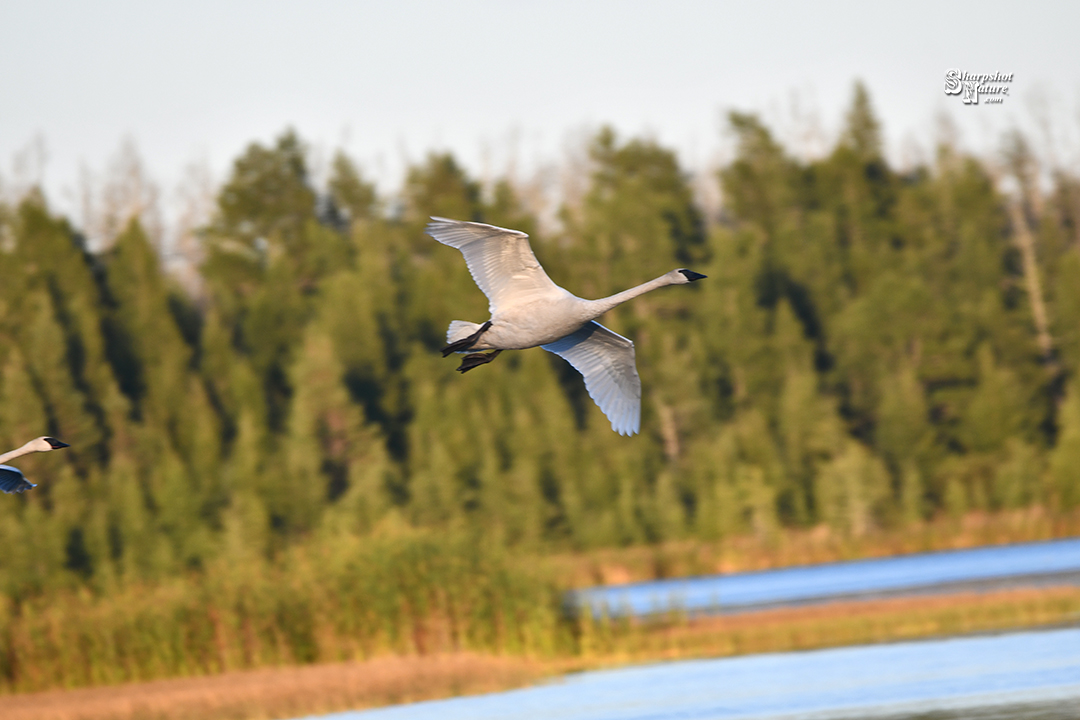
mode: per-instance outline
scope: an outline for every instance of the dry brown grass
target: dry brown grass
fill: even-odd
[[[376,658],[368,661],[229,672],[213,676],[0,696],[0,717],[4,720],[106,720],[260,720],[290,717],[508,689],[563,672],[666,659],[713,657],[923,638],[1080,622],[1080,587],[1048,587],[840,603],[686,620],[627,622],[582,626],[576,643],[545,654],[545,659],[461,653]],[[760,569],[1080,535],[1080,513],[1050,517],[1038,507],[1022,511],[944,518],[900,530],[878,530],[858,538],[843,537],[823,527],[806,530],[781,530],[771,536],[743,536],[716,542],[675,542],[649,548],[614,549],[540,559],[565,587]]]
[[[934,520],[898,528],[878,528],[858,537],[846,536],[823,525],[810,529],[780,529],[770,535],[744,535],[717,541],[674,541],[652,546],[641,546],[562,554],[538,559],[538,563],[551,569],[562,587],[622,584],[666,578],[757,570],[906,554],[1055,539],[1080,535],[1080,510],[1069,513],[1050,513],[1036,505],[1027,509],[991,513],[971,512],[960,518],[940,517]]]
[[[798,650],[1010,630],[1060,624],[1080,624],[1080,586],[1021,588],[981,593],[967,593],[834,603],[806,607],[779,609],[734,615],[647,624],[631,624],[615,629],[595,628],[582,656],[587,664],[606,664],[661,659],[709,657]]]
[[[0,716],[5,720],[255,720],[291,717],[461,695],[496,691],[524,685],[552,671],[554,666],[524,659],[462,653],[423,657],[388,657],[361,662],[232,672],[216,676],[167,680],[103,687],[0,696]]]
[[[389,657],[362,662],[282,668],[86,689],[0,696],[3,720],[264,720],[511,689],[563,672],[657,660],[727,656],[759,652],[798,650],[1080,622],[1080,588],[1069,586],[839,603],[670,622],[626,623],[584,629],[579,655],[541,660],[462,653],[421,657]]]

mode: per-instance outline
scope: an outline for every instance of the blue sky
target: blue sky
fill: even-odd
[[[688,167],[702,167],[724,150],[722,115],[729,108],[759,112],[782,130],[792,131],[792,96],[807,110],[815,108],[827,138],[836,132],[856,78],[866,82],[886,133],[890,155],[899,162],[913,147],[932,148],[942,112],[952,118],[968,148],[982,152],[995,147],[1003,129],[1020,122],[1034,131],[1032,106],[1045,105],[1058,133],[1080,138],[1080,3],[853,3],[548,0],[541,2],[400,0],[396,2],[136,1],[73,2],[0,0],[0,178],[11,180],[15,155],[40,136],[47,151],[43,180],[54,206],[71,202],[81,166],[100,173],[126,137],[134,141],[152,176],[167,190],[193,161],[207,163],[219,180],[249,141],[268,141],[288,125],[325,152],[343,145],[386,192],[394,190],[404,167],[433,149],[452,149],[473,173],[499,173],[514,155],[525,168],[557,160],[569,144],[606,122],[625,135],[648,134],[677,149]],[[972,72],[1015,72],[1011,94],[1001,106],[969,107],[943,93],[944,71],[954,66]]]

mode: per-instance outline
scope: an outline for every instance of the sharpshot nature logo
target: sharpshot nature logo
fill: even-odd
[[[946,95],[957,95],[962,93],[963,104],[978,105],[982,96],[986,104],[1002,104],[1005,97],[1009,95],[1010,84],[1013,80],[1014,73],[969,73],[956,68],[947,70],[945,74],[944,91]]]

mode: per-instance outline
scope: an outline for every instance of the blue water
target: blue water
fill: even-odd
[[[883,718],[1063,719],[1080,717],[1080,629],[1069,629],[855,647],[670,663],[574,675],[546,685],[510,692],[329,715],[326,720],[538,720],[549,717],[564,720],[765,720]]]
[[[594,613],[645,615],[676,610],[707,612],[751,609],[755,607],[818,601],[849,596],[863,596],[962,583],[974,583],[1018,577],[1030,582],[1044,576],[1080,572],[1080,538],[1047,542],[988,547],[763,571],[592,588],[573,593],[568,600],[574,606],[591,608]]]

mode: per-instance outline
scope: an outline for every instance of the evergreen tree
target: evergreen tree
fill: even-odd
[[[978,350],[979,383],[965,410],[959,434],[961,441],[974,452],[991,452],[1000,449],[1011,436],[1023,440],[1023,429],[1035,426],[1039,415],[1032,417],[1029,413],[1039,407],[1024,395],[1024,391],[1011,371],[997,366],[990,348],[984,344]]]
[[[708,227],[673,152],[648,139],[621,139],[605,129],[592,141],[590,186],[556,232],[545,232],[508,179],[483,187],[449,154],[433,154],[409,171],[400,206],[385,217],[375,190],[345,154],[335,157],[326,189],[315,188],[296,133],[247,148],[235,162],[203,239],[205,294],[191,300],[177,289],[140,224],[131,222],[107,252],[91,253],[68,221],[50,214],[40,193],[0,212],[0,438],[9,448],[46,433],[73,443],[70,452],[34,457],[27,474],[41,486],[0,504],[0,622],[64,588],[106,598],[135,583],[199,589],[198,607],[237,608],[215,632],[245,636],[244,651],[222,650],[222,665],[315,656],[311,616],[337,616],[353,596],[372,606],[396,596],[356,590],[371,578],[398,577],[357,548],[435,533],[524,555],[753,533],[767,539],[781,527],[824,523],[853,538],[881,525],[922,522],[939,514],[1045,505],[1051,514],[1070,510],[1078,501],[1077,291],[1075,179],[1054,175],[1051,193],[1029,183],[1021,226],[984,163],[945,147],[931,166],[897,174],[882,157],[882,134],[864,87],[857,86],[840,138],[828,156],[796,161],[754,115],[731,114],[737,155],[720,173],[725,205],[720,223]],[[602,322],[634,340],[644,395],[642,436],[617,437],[567,363],[538,349],[506,354],[490,366],[461,377],[439,354],[450,319],[486,320],[489,305],[457,253],[422,234],[430,213],[524,229],[552,278],[580,296],[599,297],[686,264],[711,278],[682,292],[657,292],[610,313]],[[1046,314],[1054,355],[1045,359],[1017,230],[1027,226],[1046,291]],[[318,603],[299,588],[325,567],[364,564]]]
[[[1077,470],[1080,466],[1080,395],[1074,382],[1070,386],[1061,405],[1057,442],[1050,456],[1049,473],[1051,486],[1057,502],[1064,508],[1073,508],[1080,504],[1080,475]]]
[[[430,216],[438,216],[470,221],[483,221],[480,184],[469,178],[450,153],[431,153],[424,164],[410,169],[406,178],[404,190],[406,217],[419,225],[426,225]]]
[[[374,185],[364,180],[355,164],[343,151],[337,151],[332,164],[332,172],[328,185],[328,191],[332,212],[342,214],[347,224],[371,219],[377,211],[377,199]]]
[[[861,82],[857,82],[854,87],[852,105],[847,114],[845,127],[840,145],[850,150],[862,163],[872,163],[880,161],[882,144],[879,121],[874,116],[866,86]]]
[[[851,536],[857,537],[862,535],[882,520],[888,496],[888,473],[881,460],[871,454],[867,448],[860,443],[849,439],[839,453],[820,472],[817,479],[816,495],[821,518],[831,526]]]
[[[228,252],[233,250],[223,245],[231,241],[250,253],[260,255],[274,251],[287,253],[304,244],[306,225],[315,215],[316,196],[309,184],[304,145],[294,131],[288,130],[277,139],[273,147],[267,147],[254,143],[235,161],[232,176],[218,195],[218,214],[212,229],[213,249]]]
[[[590,148],[590,157],[595,167],[589,192],[585,198],[579,219],[570,213],[569,234],[576,239],[573,256],[575,265],[591,268],[589,273],[578,273],[574,280],[583,284],[588,297],[600,297],[645,280],[638,269],[648,257],[658,268],[676,264],[688,265],[705,260],[706,253],[704,221],[693,202],[692,193],[673,153],[651,142],[635,140],[620,145],[613,130],[606,128],[597,135]]]

